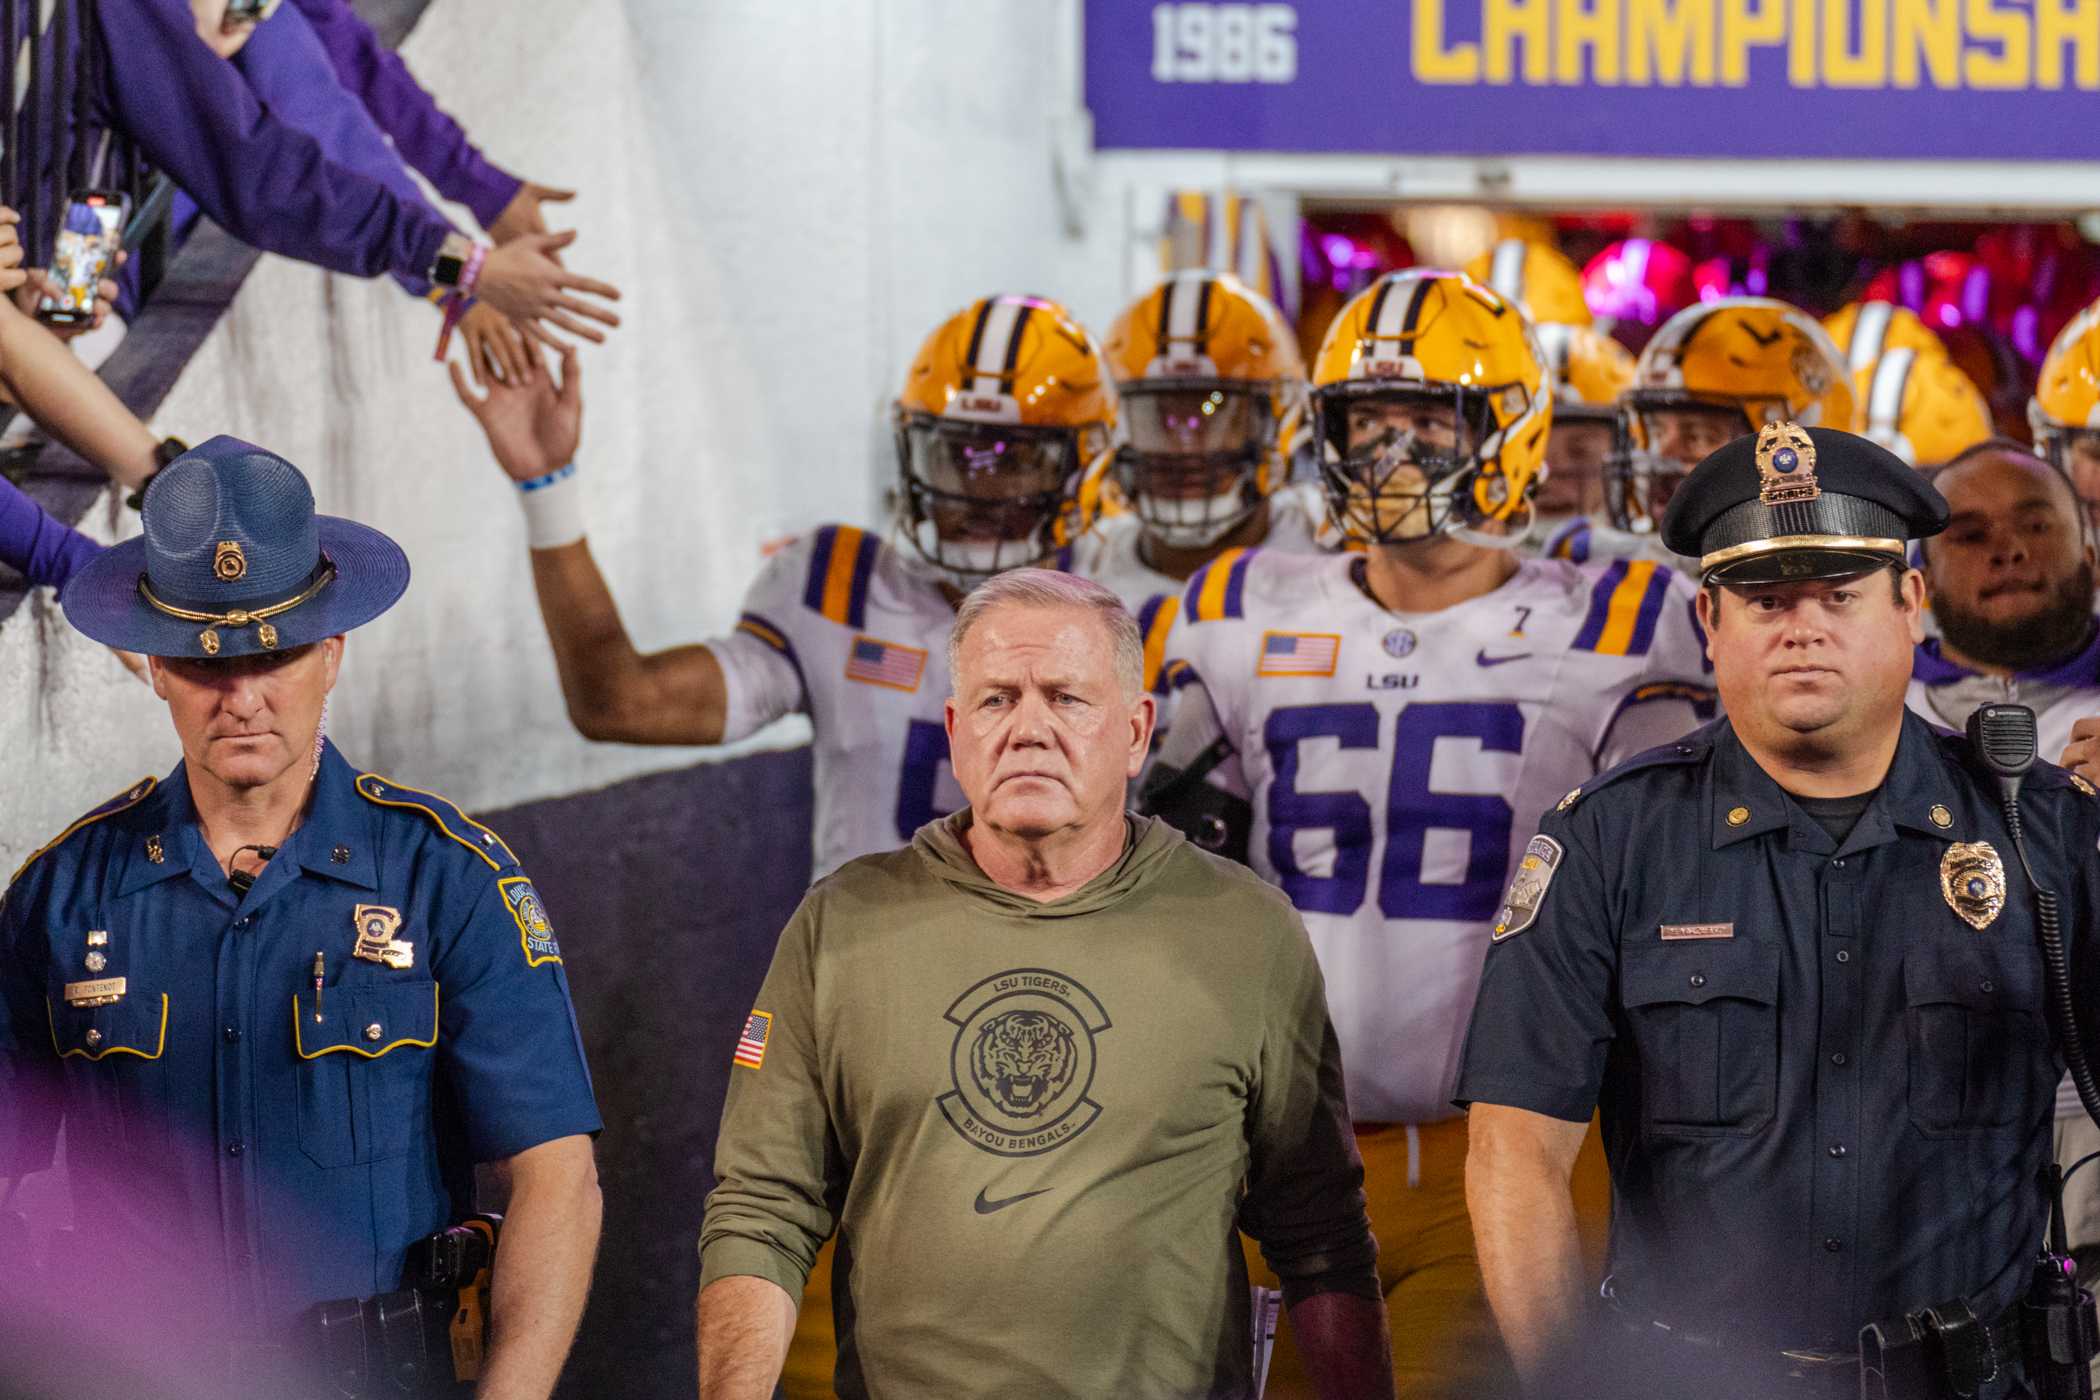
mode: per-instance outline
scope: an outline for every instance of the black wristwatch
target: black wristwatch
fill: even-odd
[[[433,285],[457,289],[474,246],[465,236],[453,231],[444,239],[428,273],[428,279]]]
[[[155,465],[153,470],[137,489],[126,497],[125,504],[130,509],[141,510],[147,493],[160,471],[189,450],[189,445],[180,439],[172,436],[162,440],[155,448]]]

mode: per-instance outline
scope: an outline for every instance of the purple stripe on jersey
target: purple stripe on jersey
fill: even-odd
[[[1228,578],[1224,602],[1223,616],[1227,618],[1238,618],[1242,616],[1242,594],[1247,570],[1258,551],[1250,548],[1232,565]]]
[[[847,617],[848,625],[857,630],[866,627],[865,614],[871,574],[881,547],[880,541],[873,532],[862,532],[850,588]]]
[[[839,527],[826,525],[816,532],[804,597],[805,605],[812,610],[822,613],[831,557]]]
[[[1628,571],[1629,561],[1623,559],[1614,562],[1601,576],[1593,588],[1590,610],[1571,647],[1577,650],[1595,650],[1607,622],[1613,595]]]
[[[1631,656],[1645,655],[1652,645],[1657,622],[1672,580],[1672,571],[1660,566],[1655,569],[1639,608],[1627,652]]]

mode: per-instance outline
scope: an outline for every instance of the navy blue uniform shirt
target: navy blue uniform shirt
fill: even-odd
[[[102,1301],[118,1286],[159,1307],[155,1284],[169,1281],[199,1325],[252,1325],[277,1342],[292,1342],[291,1320],[310,1303],[400,1288],[406,1247],[472,1210],[472,1166],[600,1126],[557,945],[535,892],[503,842],[443,799],[352,768],[330,744],[323,755],[307,815],[243,898],[229,887],[200,831],[182,766],[158,785],[146,780],[89,816],[24,866],[0,909],[0,1177],[47,1166],[61,1123],[78,1237],[59,1262],[73,1285]],[[322,954],[322,992],[313,989],[315,953]]]
[[[1962,1295],[1990,1319],[2024,1292],[2047,1220],[2038,1174],[2050,1157],[2052,1098],[2063,1067],[2048,1019],[2031,902],[1993,785],[1967,766],[1967,743],[1906,713],[1892,769],[1841,847],[1754,762],[1724,718],[1601,777],[1544,818],[1534,852],[1554,867],[1542,895],[1504,911],[1512,930],[1491,945],[1460,1071],[1457,1101],[1503,1104],[1578,1123],[1599,1107],[1615,1193],[1611,1266],[1626,1292],[1660,1321],[1771,1345],[1852,1347],[1861,1325]],[[2057,890],[2086,1039],[2100,1031],[2088,945],[2100,892],[2100,804],[2083,780],[2038,762],[2021,790],[2022,823],[2038,879]],[[1977,929],[1954,906],[1989,912],[1991,875],[1960,843],[1987,843],[2004,869],[2002,906]]]

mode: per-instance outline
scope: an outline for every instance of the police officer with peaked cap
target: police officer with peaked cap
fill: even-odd
[[[345,634],[387,610],[407,588],[408,561],[392,539],[351,521],[317,515],[306,478],[276,454],[221,436],[171,462],[144,501],[144,535],[110,548],[75,574],[61,598],[69,623],[101,643],[146,654],[183,752],[166,779],[143,778],[68,827],[17,871],[0,906],[0,1172],[0,1190],[50,1166],[61,1127],[72,1225],[50,1243],[40,1283],[0,1311],[50,1327],[75,1376],[146,1364],[173,1378],[200,1368],[225,1395],[294,1394],[278,1377],[315,1351],[313,1305],[399,1291],[410,1246],[474,1212],[474,1166],[491,1163],[510,1187],[479,1394],[545,1400],[582,1310],[601,1214],[591,1143],[600,1126],[555,936],[531,883],[500,838],[442,797],[354,767],[324,734],[325,702],[344,658]],[[25,1283],[17,1260],[0,1289]]]
[[[1703,623],[1726,716],[1583,785],[1544,816],[1499,911],[1456,1090],[1470,1110],[1469,1201],[1491,1302],[1531,1389],[1544,1394],[1861,1395],[1862,1336],[1922,1340],[1867,1357],[1891,1397],[2029,1395],[2016,1326],[2045,1235],[2052,1096],[2064,1066],[2046,1009],[2035,909],[1994,783],[1967,743],[1905,712],[1904,696],[1924,598],[1906,544],[1944,528],[1946,504],[1923,478],[1863,437],[1780,422],[1711,454],[1686,479],[1663,524],[1669,547],[1700,562]],[[2037,762],[2018,797],[2036,878],[2059,893],[2079,1014],[2099,1026],[2089,945],[2100,900],[2100,802],[2083,779]],[[1586,1306],[1566,1177],[1593,1109],[1600,1109],[1616,1199],[1605,1307]],[[1613,1379],[1579,1380],[1565,1340],[1586,1333]]]

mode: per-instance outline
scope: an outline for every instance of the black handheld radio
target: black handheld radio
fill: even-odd
[[[2040,885],[2027,858],[2017,797],[2021,781],[2036,759],[2037,739],[2035,713],[2023,705],[1998,704],[1981,707],[1970,716],[1966,732],[1973,751],[1998,781],[2003,811],[2014,849],[2034,902],[2049,1014],[2085,1111],[2100,1125],[2100,1095],[2075,1015],[2056,893]],[[2046,1169],[2051,1205],[2049,1236],[2037,1258],[2030,1289],[2020,1308],[2021,1335],[2028,1377],[2042,1400],[2092,1400],[2088,1361],[2100,1348],[2100,1325],[2092,1293],[2080,1285],[2070,1253],[2063,1204],[2063,1182],[2067,1175],[2052,1161]],[[2073,1172],[2092,1159],[2073,1164]]]

